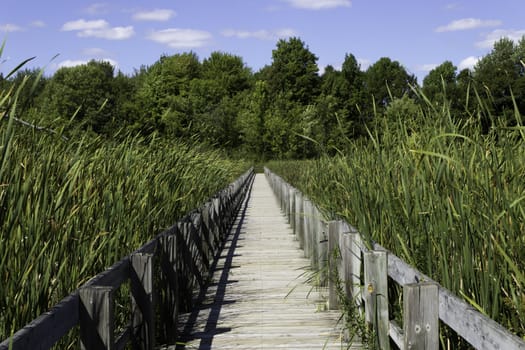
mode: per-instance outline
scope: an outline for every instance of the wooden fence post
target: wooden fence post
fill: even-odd
[[[367,322],[372,324],[373,328],[376,333],[376,345],[378,345],[379,349],[386,350],[390,349],[389,326],[388,303],[387,276],[387,252],[383,251],[370,251],[364,253],[364,290],[366,303],[365,304],[365,318]]]
[[[112,287],[100,286],[81,287],[79,291],[80,305],[79,319],[80,329],[80,337],[81,349],[86,350],[114,350],[114,321],[113,292]]]
[[[296,222],[295,225],[295,233],[297,238],[299,242],[300,249],[304,249],[304,206],[303,197],[301,192],[297,191],[296,193],[295,208],[296,212],[295,217]]]
[[[404,341],[405,349],[416,350],[437,350],[439,346],[439,311],[438,288],[437,283],[427,282],[428,283],[408,284],[403,286],[403,306],[404,328]]]
[[[318,265],[320,280],[320,286],[327,287],[327,280],[329,279],[328,262],[328,256],[329,252],[328,247],[328,223],[323,220],[319,217],[318,222],[319,222],[318,227],[319,228],[318,235],[318,243],[317,241],[318,249],[317,253],[318,255]]]
[[[340,225],[341,221],[330,221],[328,224],[328,250],[327,254],[328,258],[328,271],[329,275],[328,282],[329,295],[328,302],[328,306],[329,310],[335,310],[339,308],[339,297],[337,291],[337,283],[345,283],[339,279],[338,272],[339,266],[342,259],[341,252],[339,245]]]
[[[349,261],[347,266],[348,270],[347,279],[348,277],[348,294],[358,308],[362,305],[361,276],[362,256],[361,252],[362,240],[360,233],[356,232],[346,233],[345,235],[348,241],[348,250]]]
[[[292,228],[293,232],[295,232],[295,223],[296,225],[295,215],[296,211],[295,210],[295,203],[296,195],[295,197],[296,190],[294,187],[290,186],[289,191],[289,203],[290,201],[289,210],[289,215],[290,219],[289,221]]]
[[[307,258],[311,257],[310,256],[310,234],[311,230],[310,225],[310,215],[311,209],[310,211],[311,204],[310,200],[306,199],[304,199],[303,204],[303,218],[304,246],[304,256]]]
[[[134,253],[130,256],[131,268],[130,278],[132,302],[132,341],[138,348],[151,350],[154,348],[155,332],[155,314],[153,286],[153,254]]]
[[[163,297],[159,302],[162,302],[159,308],[161,313],[162,325],[161,333],[166,342],[174,342],[177,337],[177,333],[178,303],[178,286],[176,266],[176,234],[168,234],[159,238],[161,251],[160,262],[163,277],[165,281]]]

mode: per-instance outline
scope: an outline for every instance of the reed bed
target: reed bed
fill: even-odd
[[[347,150],[336,157],[305,161],[271,161],[268,166],[304,192],[330,216],[339,216],[356,226],[369,242],[376,241],[462,297],[474,307],[520,336],[525,337],[525,207],[525,142],[520,115],[516,113],[515,127],[498,126],[497,119],[487,135],[479,131],[476,113],[469,119],[453,122],[445,107],[441,112],[434,109],[421,114],[414,120],[411,115],[397,118],[381,118],[366,140],[349,141]]]
[[[55,304],[90,278],[134,250],[225,186],[247,168],[247,164],[226,160],[220,152],[206,150],[178,141],[168,141],[154,138],[144,139],[130,137],[119,143],[88,137],[66,141],[59,136],[20,126],[11,116],[16,106],[15,91],[4,92],[4,109],[0,108],[0,280],[0,340],[4,339]]]

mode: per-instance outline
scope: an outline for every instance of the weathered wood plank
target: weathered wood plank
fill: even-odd
[[[388,307],[387,263],[387,253],[382,251],[369,251],[364,254],[364,277],[365,297],[366,301],[365,308],[365,317],[367,322],[372,324],[377,334],[376,342],[380,349],[386,350],[390,349]]]
[[[81,349],[86,350],[113,350],[115,345],[114,342],[114,299],[112,287],[96,286],[88,286],[80,289],[79,294],[80,308],[79,312],[80,334],[80,341]]]
[[[78,323],[79,317],[79,300],[78,293],[75,292],[65,298],[48,312],[43,314],[14,334],[12,338],[4,341],[0,344],[0,349],[3,350],[48,349]]]
[[[438,289],[439,297],[439,318],[477,349],[514,349],[525,350],[525,342],[518,337],[510,333],[507,329],[488,317],[476,311],[474,308],[445,288],[440,285]],[[389,254],[388,263],[388,275],[400,285],[412,283],[419,281],[434,281],[393,254]]]
[[[404,348],[414,350],[437,350],[439,346],[438,286],[437,283],[426,282],[426,283],[407,284],[403,286],[403,312]]]
[[[336,349],[347,348],[341,342],[340,311],[326,311],[327,288],[316,289],[306,281],[312,276],[308,270],[309,261],[300,250],[284,215],[279,209],[264,177],[257,176],[250,199],[244,207],[238,221],[229,237],[217,263],[212,282],[198,307],[191,313],[179,315],[180,331],[186,331],[180,340],[186,344],[186,348],[254,349],[267,348],[284,349],[322,349],[326,342],[326,349]]]
[[[136,253],[130,256],[130,264],[131,266],[130,279],[132,306],[132,341],[135,347],[140,349],[151,350],[154,348],[155,338],[155,316],[154,312],[155,308],[154,299],[153,273],[154,263],[153,255],[149,254]]]

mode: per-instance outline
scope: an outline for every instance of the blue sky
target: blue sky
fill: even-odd
[[[127,75],[142,65],[152,65],[161,55],[195,51],[202,60],[215,50],[240,55],[246,64],[255,71],[267,64],[271,64],[271,54],[279,39],[294,36],[300,37],[319,59],[318,64],[321,70],[328,64],[340,69],[346,53],[352,53],[361,63],[363,69],[383,56],[398,60],[408,71],[416,75],[420,83],[429,70],[448,59],[460,68],[472,67],[478,58],[490,52],[493,42],[504,36],[517,41],[525,34],[524,5],[523,0],[460,0],[456,1],[418,0],[191,0],[184,1],[168,0],[135,1],[131,0],[51,0],[41,1],[3,0],[0,15],[0,37],[7,40],[0,67],[4,74],[25,58],[38,56],[28,67],[47,67],[46,72],[51,74],[62,66],[71,66],[93,59],[108,60]],[[56,54],[60,55],[50,62]]]

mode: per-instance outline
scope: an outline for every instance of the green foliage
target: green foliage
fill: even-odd
[[[391,102],[393,98],[401,98],[403,95],[411,93],[411,86],[416,86],[417,81],[414,75],[410,75],[398,61],[393,61],[386,57],[381,58],[367,69],[366,73],[365,84],[368,96],[373,96],[377,108],[383,110]]]
[[[277,48],[272,51],[272,64],[269,69],[269,75],[268,80],[271,91],[276,95],[289,94],[290,101],[300,103],[304,105],[308,104],[318,95],[320,80],[318,74],[317,58],[299,38],[294,37],[287,40],[281,39],[277,44]]]
[[[48,309],[87,280],[134,250],[227,184],[245,168],[245,164],[223,159],[219,152],[200,150],[196,146],[174,141],[166,142],[156,138],[145,139],[129,138],[117,144],[101,140],[85,138],[66,142],[57,137],[39,133],[35,134],[28,129],[2,123],[0,131],[0,257],[0,276],[4,283],[0,291],[0,339],[6,338],[12,329],[18,329]]]
[[[371,138],[368,143],[361,140],[350,142],[344,155],[311,161],[270,163],[270,168],[290,181],[327,212],[342,217],[356,226],[367,239],[376,241],[439,282],[512,331],[522,337],[525,333],[525,313],[523,307],[525,288],[525,280],[522,272],[525,268],[525,241],[520,233],[525,227],[522,203],[525,196],[522,178],[525,167],[525,148],[522,128],[494,128],[486,136],[470,126],[475,120],[465,123],[456,123],[426,111],[427,118],[420,121],[418,128],[408,132],[405,123],[389,118],[370,131]],[[386,114],[417,112],[411,100],[391,102]],[[387,137],[376,137],[388,128]]]
[[[92,131],[96,133],[104,133],[108,124],[112,123],[114,117],[113,108],[115,102],[113,92],[113,80],[114,70],[112,65],[107,62],[90,61],[86,64],[74,67],[64,67],[59,69],[48,82],[43,93],[43,112],[47,120],[61,120],[61,124],[65,125],[69,119],[74,118],[76,127],[83,130]]]
[[[525,38],[522,38],[518,44],[514,44],[512,40],[504,38],[494,44],[494,48],[490,53],[479,60],[475,67],[474,78],[478,91],[486,97],[487,105],[492,115],[499,116],[509,120],[514,121],[514,100],[517,104],[518,110],[523,113],[525,112],[525,67],[522,60],[525,56]],[[493,122],[492,121],[484,120],[485,125]]]

